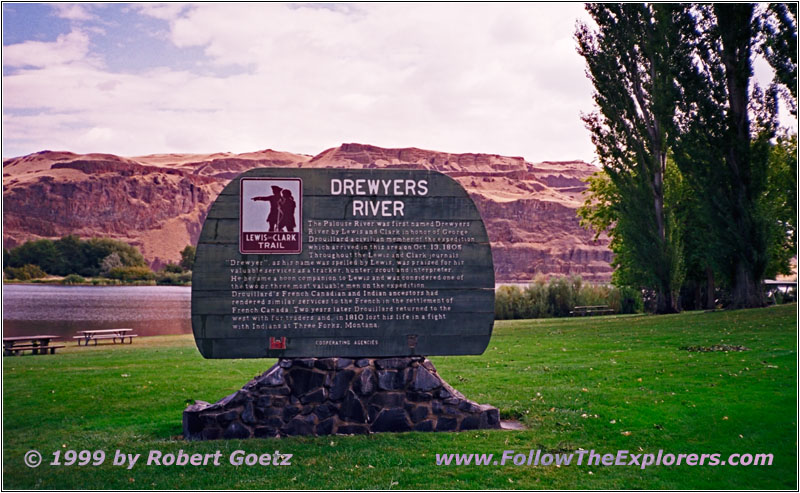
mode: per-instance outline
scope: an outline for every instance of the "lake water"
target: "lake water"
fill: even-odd
[[[151,286],[128,286],[106,287],[36,285],[29,284],[5,284],[2,290],[3,336],[51,334],[70,338],[81,330],[125,328],[132,328],[139,336],[191,333],[191,287]]]

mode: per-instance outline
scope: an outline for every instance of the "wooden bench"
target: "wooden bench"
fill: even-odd
[[[73,336],[74,339],[78,339],[78,345],[81,346],[81,340],[85,340],[87,346],[89,341],[94,341],[96,346],[98,340],[105,339],[112,339],[114,344],[116,344],[118,339],[120,339],[120,343],[124,344],[125,337],[129,340],[128,344],[132,344],[132,338],[139,336],[136,334],[127,334],[119,336],[115,335],[95,335],[88,339],[84,336]]]
[[[573,315],[585,316],[589,316],[597,314],[607,314],[612,313],[615,311],[606,305],[591,305],[587,306],[575,306],[574,309],[569,313]]]
[[[64,345],[51,345],[43,346],[31,344],[29,345],[16,345],[8,349],[5,349],[5,355],[18,355],[21,351],[30,350],[34,354],[49,354],[55,354],[56,349],[67,347]]]
[[[129,333],[134,329],[127,328],[122,329],[89,330],[81,331],[81,335],[73,336],[73,339],[77,339],[78,345],[88,346],[90,341],[94,341],[95,347],[100,339],[110,339],[116,345],[118,339],[120,344],[125,344],[125,339],[128,338],[128,344],[132,344],[132,339],[139,336],[138,335]],[[80,344],[82,340],[84,344]]]
[[[51,345],[49,341],[60,338],[58,336],[50,335],[35,335],[31,336],[3,337],[4,355],[8,356],[17,355],[24,351],[30,351],[34,354],[55,354],[56,349],[66,347],[63,345]]]

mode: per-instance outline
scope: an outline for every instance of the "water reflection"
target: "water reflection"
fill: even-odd
[[[3,285],[3,336],[10,336],[40,334],[51,334],[70,338],[80,330],[107,329],[130,327],[140,336],[191,333],[190,309],[191,301],[191,287],[151,286],[137,286],[103,287],[32,285]]]

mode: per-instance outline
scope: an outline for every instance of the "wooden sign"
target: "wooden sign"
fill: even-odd
[[[494,317],[494,275],[490,245],[479,212],[463,188],[452,178],[434,171],[381,170],[291,169],[254,169],[230,181],[210,209],[197,246],[192,283],[192,324],[197,347],[205,358],[319,357],[385,357],[389,356],[482,354],[490,339]]]

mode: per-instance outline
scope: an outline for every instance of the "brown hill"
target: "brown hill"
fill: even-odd
[[[13,247],[29,239],[56,238],[69,234],[116,237],[139,247],[154,269],[179,258],[179,252],[186,244],[195,243],[208,208],[228,181],[242,172],[257,167],[409,168],[438,170],[453,177],[468,190],[482,214],[491,238],[497,281],[529,281],[539,272],[548,275],[579,274],[592,281],[609,280],[611,255],[605,237],[597,241],[579,225],[575,210],[583,202],[584,179],[596,170],[582,161],[529,163],[522,158],[483,154],[454,154],[410,148],[390,149],[358,144],[344,144],[314,157],[270,150],[239,154],[162,154],[128,158],[111,155],[44,151],[3,161],[4,247]]]

